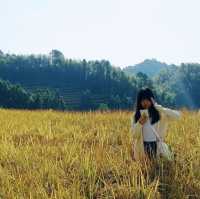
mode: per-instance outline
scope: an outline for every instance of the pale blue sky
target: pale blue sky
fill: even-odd
[[[155,58],[161,61],[178,64],[182,62],[200,62],[200,11],[200,0],[0,0],[0,49],[5,52],[25,54],[35,53],[38,54],[42,53],[47,54],[52,49],[58,49],[62,51],[67,58],[84,59],[108,59],[113,65],[122,67],[128,65],[132,65],[142,61],[147,58]]]

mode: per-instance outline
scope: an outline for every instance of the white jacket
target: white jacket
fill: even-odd
[[[159,112],[161,116],[161,118],[155,125],[154,123],[154,127],[160,139],[164,141],[164,140],[166,136],[167,129],[169,120],[174,119],[179,119],[181,115],[179,111],[166,108],[158,104],[155,104],[155,107]],[[143,158],[144,156],[144,149],[142,131],[142,126],[139,122],[135,123],[134,121],[134,117],[133,115],[131,122],[131,128],[133,135],[133,151],[135,160],[139,160]],[[159,154],[159,151],[157,151],[157,154]]]

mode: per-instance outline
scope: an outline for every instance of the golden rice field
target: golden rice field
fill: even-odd
[[[99,112],[79,113],[72,112],[68,113],[49,111],[30,111],[8,110],[0,109],[0,198],[5,199],[43,199],[47,198],[66,199],[147,199],[167,198],[172,199],[193,199],[200,198],[200,115],[197,113],[184,111],[181,121],[171,121],[167,140],[176,154],[176,161],[172,162],[160,161],[155,165],[137,163],[132,160],[131,152],[132,140],[130,128],[130,124],[131,112],[109,112],[103,113]]]

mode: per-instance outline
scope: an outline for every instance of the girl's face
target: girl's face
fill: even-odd
[[[141,105],[143,109],[149,109],[151,107],[152,103],[149,99],[144,99],[141,101]]]

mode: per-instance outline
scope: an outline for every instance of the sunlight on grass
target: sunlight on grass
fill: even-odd
[[[72,112],[68,113],[49,111],[29,111],[7,110],[1,109],[0,114],[0,192],[0,198],[48,198],[91,199],[98,198],[135,199],[147,198],[151,199],[160,198],[174,198],[179,199],[194,198],[198,198],[200,194],[200,119],[198,113],[184,111],[182,119],[171,123],[167,140],[176,154],[176,161],[170,163],[160,159],[156,165],[146,164],[142,165],[133,161],[131,157],[131,147],[132,145],[130,127],[130,122],[131,112],[111,112],[103,113],[99,112],[79,113]]]

